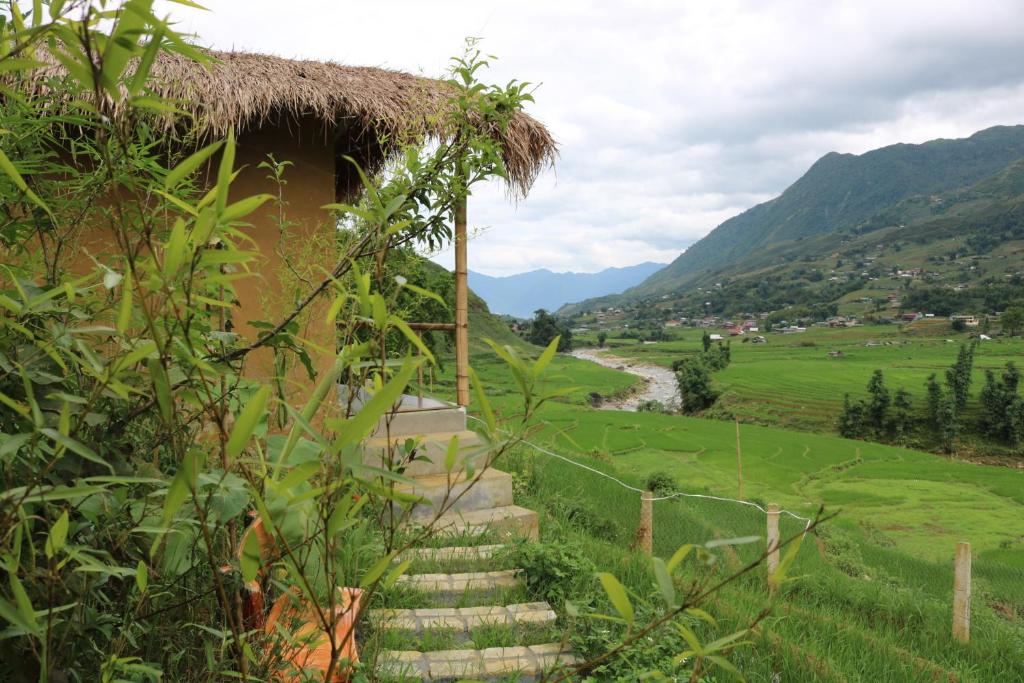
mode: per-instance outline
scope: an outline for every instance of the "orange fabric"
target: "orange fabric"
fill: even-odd
[[[272,636],[276,634],[278,626],[286,630],[293,628],[292,637],[303,642],[299,644],[284,643],[283,659],[288,663],[275,675],[275,680],[285,683],[299,683],[301,677],[295,670],[312,669],[323,671],[325,676],[331,661],[331,644],[315,610],[307,604],[296,604],[297,597],[294,593],[282,595],[274,604],[266,621],[265,634]],[[360,609],[361,590],[352,588],[338,588],[342,603],[334,608],[334,640],[340,644],[339,661],[347,659],[349,664],[358,662],[358,654],[355,641],[354,625]],[[337,665],[329,683],[342,683],[349,680],[350,667]]]

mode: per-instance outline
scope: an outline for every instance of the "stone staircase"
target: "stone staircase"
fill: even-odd
[[[403,472],[414,481],[399,489],[424,499],[411,508],[411,524],[428,524],[441,504],[448,508],[434,528],[451,543],[443,547],[411,549],[402,559],[413,559],[413,568],[446,566],[477,569],[447,573],[409,573],[398,580],[398,594],[416,596],[417,607],[392,606],[369,610],[368,617],[377,636],[389,635],[410,646],[379,651],[376,672],[386,681],[537,681],[554,669],[577,661],[562,642],[532,642],[549,634],[556,640],[555,613],[547,602],[527,602],[522,571],[498,567],[504,547],[500,541],[517,537],[538,538],[538,514],[514,504],[511,474],[484,467],[484,450],[477,434],[467,429],[465,409],[441,402],[407,397],[395,413],[381,420],[365,446],[366,463],[379,465],[389,446],[403,445],[410,437],[418,440],[417,454]],[[444,466],[451,437],[458,436],[459,450],[451,473]],[[467,478],[465,464],[472,459],[475,477]],[[501,641],[494,647],[476,647],[492,641]],[[481,538],[497,542],[480,545]]]

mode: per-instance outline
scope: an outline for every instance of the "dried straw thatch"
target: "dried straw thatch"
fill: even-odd
[[[162,97],[176,100],[178,107],[194,116],[194,124],[202,134],[223,135],[232,127],[241,132],[269,124],[307,123],[312,116],[328,135],[333,133],[336,155],[348,155],[370,171],[380,168],[401,142],[446,137],[441,115],[450,104],[453,88],[445,82],[380,68],[346,66],[329,62],[287,59],[265,54],[209,51],[213,62],[205,65],[175,54],[163,54],[152,67],[150,86]],[[505,131],[490,131],[501,143],[512,194],[525,196],[541,169],[553,163],[558,150],[550,133],[539,121],[519,111]],[[343,173],[349,164],[338,163],[339,183],[339,194],[348,194],[359,185],[354,173]],[[32,72],[32,86],[43,90],[47,77],[61,74],[63,68],[56,64]],[[178,126],[182,122],[166,119],[169,128]]]

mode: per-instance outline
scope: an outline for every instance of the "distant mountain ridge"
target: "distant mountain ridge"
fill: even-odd
[[[518,317],[532,317],[534,311],[543,308],[553,312],[567,303],[589,298],[619,293],[643,281],[665,265],[651,262],[646,262],[635,265],[619,268],[609,268],[596,273],[558,273],[543,269],[502,277],[495,277],[469,271],[469,285],[487,304],[494,313],[506,314]]]
[[[688,290],[728,274],[751,273],[781,260],[771,258],[784,252],[786,261],[813,255],[813,250],[822,247],[821,238],[854,234],[895,224],[896,219],[910,221],[927,217],[905,213],[908,203],[928,203],[929,198],[968,188],[1000,173],[1024,157],[1024,125],[991,127],[961,139],[940,139],[918,144],[895,144],[858,155],[830,152],[813,164],[805,174],[778,196],[725,221],[664,268],[620,296],[606,297],[564,307],[563,314]],[[1011,189],[1003,186],[1004,196]]]

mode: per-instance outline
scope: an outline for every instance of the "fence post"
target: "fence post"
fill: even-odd
[[[970,542],[959,542],[956,547],[953,604],[953,616],[952,631],[954,638],[963,643],[969,642],[970,632],[971,582],[971,553]]]
[[[779,545],[780,541],[779,528],[779,521],[780,513],[778,504],[769,504],[767,510],[767,572],[770,591],[774,591],[777,587],[772,577],[779,565]]]
[[[738,498],[741,500],[745,500],[744,495],[743,480],[741,447],[740,434],[740,429],[738,419],[735,420],[736,442],[737,474],[738,476]]]
[[[653,493],[650,491],[644,491],[641,495],[641,504],[639,524],[637,529],[634,547],[640,550],[647,555],[651,555],[653,551]]]

